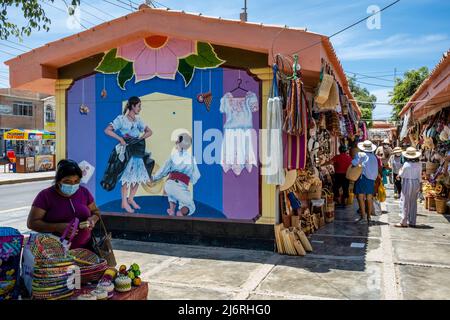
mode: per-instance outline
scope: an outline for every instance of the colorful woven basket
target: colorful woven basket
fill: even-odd
[[[69,250],[69,254],[74,258],[76,265],[80,267],[81,275],[81,283],[84,284],[91,282],[95,282],[100,280],[106,270],[108,269],[108,265],[106,260],[101,258],[94,253],[86,249],[77,249]]]

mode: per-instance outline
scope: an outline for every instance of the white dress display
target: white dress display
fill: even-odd
[[[236,98],[229,92],[224,95],[221,99],[220,112],[226,114],[226,121],[224,125],[224,137],[222,142],[221,163],[224,171],[227,172],[231,169],[236,175],[240,175],[243,169],[246,168],[248,172],[251,172],[253,166],[257,166],[257,160],[255,154],[253,139],[257,140],[257,132],[253,128],[253,122],[252,113],[258,111],[259,102],[255,93],[249,91],[244,98]]]
[[[266,180],[267,184],[278,185],[283,185],[285,181],[285,176],[283,168],[283,156],[282,133],[282,100],[278,97],[268,98],[267,115],[267,129],[268,133],[267,146],[267,153],[268,157],[271,161],[271,163],[266,165],[268,169],[267,168]]]

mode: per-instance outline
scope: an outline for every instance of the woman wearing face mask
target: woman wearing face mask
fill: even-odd
[[[61,160],[58,164],[54,185],[41,191],[34,200],[29,214],[27,224],[28,228],[36,232],[47,233],[52,233],[58,236],[61,236],[69,224],[74,218],[78,218],[82,222],[86,221],[89,223],[87,228],[79,229],[71,243],[71,248],[84,248],[92,250],[92,230],[100,218],[100,212],[95,203],[92,194],[84,187],[80,186],[80,182],[82,177],[82,172],[77,163],[71,160]]]

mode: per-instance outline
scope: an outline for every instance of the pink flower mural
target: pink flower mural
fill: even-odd
[[[150,79],[157,77],[165,79],[175,79],[179,64],[179,59],[187,57],[196,52],[196,42],[189,40],[176,39],[165,36],[153,35],[124,45],[118,48],[117,52],[117,56],[133,63],[134,72],[137,82]]]
[[[192,40],[184,40],[158,35],[151,36],[128,43],[118,48],[114,48],[105,53],[100,63],[95,69],[98,72],[105,74],[117,74],[117,84],[122,90],[126,90],[126,83],[134,77],[136,83],[141,81],[148,80],[158,77],[163,79],[172,80],[176,80],[176,74],[179,73],[184,80],[186,86],[188,86],[192,80],[196,69],[211,69],[216,68],[226,62],[218,57],[211,44]]]

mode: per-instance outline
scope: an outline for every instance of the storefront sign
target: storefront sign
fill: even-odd
[[[55,132],[56,130],[56,123],[54,122],[46,122],[44,125],[44,130],[46,131]]]
[[[38,171],[44,171],[53,170],[55,167],[54,160],[54,156],[52,155],[37,155],[39,156],[35,156],[35,170]]]
[[[43,134],[42,137],[43,140],[55,140],[56,138],[56,134],[52,132],[47,132]]]
[[[27,140],[28,138],[28,134],[25,132],[17,129],[13,129],[15,130],[8,131],[4,133],[4,139],[7,140]]]

